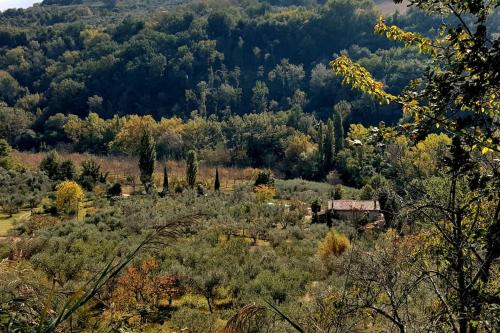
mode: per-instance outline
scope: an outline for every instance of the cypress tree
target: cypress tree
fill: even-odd
[[[155,186],[153,180],[153,173],[155,168],[156,158],[156,144],[152,135],[149,131],[144,131],[143,135],[141,139],[139,150],[139,160],[140,178],[145,188],[146,193],[151,194],[155,193]]]
[[[59,156],[56,151],[50,151],[47,155],[41,162],[39,168],[42,171],[52,180],[56,180],[58,177],[60,163],[60,159]]]
[[[343,100],[336,104],[334,108],[335,130],[336,137],[335,138],[335,152],[337,153],[343,149],[344,149],[344,140],[345,136],[344,129],[344,119],[351,111],[351,104]]]
[[[163,187],[162,196],[164,196],[168,195],[169,191],[169,187],[168,172],[167,166],[165,164],[163,171]]]
[[[5,139],[0,139],[0,158],[4,158],[9,157],[12,150],[12,148]]]
[[[334,147],[335,143],[334,132],[334,126],[333,121],[329,118],[327,125],[327,130],[324,143],[324,172],[326,173],[330,171],[332,169],[333,165]]]
[[[319,153],[320,165],[324,164],[323,163],[324,153],[324,139],[323,128],[323,124],[321,121],[319,125],[318,138],[318,149]]]
[[[218,169],[216,166],[216,171],[214,187],[215,191],[220,191],[220,182]]]
[[[192,190],[196,184],[196,180],[198,168],[197,156],[195,151],[191,150],[187,152],[186,169],[186,180],[188,185]]]
[[[337,113],[335,119],[335,132],[336,136],[335,141],[335,152],[337,153],[344,149],[344,137],[343,118],[343,114],[341,113]]]

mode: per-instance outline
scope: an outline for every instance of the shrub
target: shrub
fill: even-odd
[[[25,202],[23,198],[23,196],[18,193],[8,193],[6,194],[2,194],[0,200],[0,207],[1,205],[3,211],[11,217],[15,214],[19,212]]]
[[[375,191],[371,185],[370,184],[366,184],[361,190],[360,197],[361,200],[370,200],[374,199],[375,195]]]
[[[206,192],[205,188],[202,184],[198,184],[197,187],[197,192],[198,196],[204,196]]]
[[[16,232],[19,234],[29,235],[33,235],[36,231],[48,228],[58,224],[60,221],[59,219],[53,216],[43,215],[33,215],[28,218],[20,223],[20,224],[16,226]]]
[[[121,196],[122,194],[122,187],[120,183],[115,183],[109,187],[107,191],[107,194],[110,196]]]
[[[277,192],[276,188],[269,186],[264,185],[260,185],[255,188],[255,192],[257,200],[263,202],[268,201],[272,199],[276,196]]]
[[[9,156],[12,150],[12,149],[8,143],[5,139],[0,139],[0,158],[7,157]]]
[[[326,236],[322,242],[320,242],[318,249],[318,253],[322,259],[327,259],[333,256],[337,257],[342,255],[350,246],[350,242],[348,238],[344,235],[339,233],[332,229]]]
[[[334,193],[333,196],[334,200],[338,200],[342,199],[342,186],[338,184],[337,184],[334,189]]]
[[[101,171],[101,166],[94,160],[90,159],[82,163],[80,176],[79,177],[79,182],[82,186],[82,187],[88,191],[92,191],[97,182],[105,183],[107,178],[108,174]]]
[[[216,316],[206,312],[195,309],[185,308],[181,308],[172,315],[171,321],[174,327],[179,330],[184,330],[188,332],[195,333],[199,333],[212,332],[217,331],[217,324]]]
[[[59,165],[59,155],[54,151],[50,151],[45,158],[43,158],[40,164],[39,169],[44,172],[49,178],[53,180],[57,178],[58,171]]]
[[[67,180],[74,180],[76,175],[76,170],[74,165],[72,161],[68,160],[61,162],[59,156],[56,151],[51,151],[41,162],[39,168],[42,171],[52,180],[56,180],[60,181]]]
[[[76,177],[76,169],[73,162],[69,160],[65,160],[60,164],[56,180],[74,180]]]
[[[261,171],[257,176],[254,186],[258,187],[259,186],[263,185],[272,186],[274,185],[274,179],[270,171]]]
[[[13,163],[10,155],[12,150],[11,146],[10,146],[6,140],[2,139],[0,139],[0,167],[4,168],[5,169],[11,169]]]
[[[175,186],[174,190],[175,192],[176,193],[180,194],[184,192],[184,187],[179,183],[178,182]]]
[[[56,200],[56,204],[59,211],[63,211],[72,213],[77,212],[80,204],[83,200],[84,196],[84,193],[81,187],[77,183],[73,181],[68,180],[64,181],[57,186]]]
[[[46,194],[49,187],[49,183],[46,175],[40,172],[36,172],[26,171],[20,172],[12,170],[8,171],[0,168],[0,205],[5,212],[11,216],[19,211],[26,203],[32,210],[38,206],[42,199]]]

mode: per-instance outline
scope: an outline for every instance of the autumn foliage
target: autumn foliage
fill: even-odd
[[[350,246],[350,241],[345,235],[341,234],[334,230],[331,230],[326,236],[322,242],[320,242],[318,249],[318,253],[322,259],[327,259],[333,256],[337,257],[343,254]]]
[[[171,305],[174,299],[183,295],[183,289],[181,286],[181,280],[176,276],[162,274],[156,259],[152,258],[143,261],[138,267],[131,266],[117,279],[116,287],[111,298],[118,312],[129,313],[137,313],[142,319],[147,313],[158,312],[161,307],[167,305]]]
[[[56,204],[59,211],[70,212],[77,212],[80,202],[82,202],[84,198],[84,193],[81,187],[76,182],[72,181],[64,181],[57,186],[56,200]]]
[[[256,187],[254,191],[256,195],[257,200],[262,202],[271,200],[272,199],[277,195],[277,191],[275,187],[266,185],[261,185]]]

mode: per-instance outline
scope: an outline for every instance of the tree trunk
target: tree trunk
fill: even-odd
[[[210,313],[213,313],[212,305],[211,304],[210,299],[209,297],[205,297],[207,302],[207,303]]]

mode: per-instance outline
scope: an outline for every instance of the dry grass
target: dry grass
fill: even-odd
[[[84,161],[92,158],[99,163],[104,171],[109,173],[109,180],[113,182],[117,181],[123,184],[129,184],[134,181],[139,184],[139,175],[138,162],[136,158],[121,156],[100,156],[88,154],[70,153],[58,152],[62,159],[69,159],[79,168]],[[218,169],[221,182],[221,186],[223,190],[230,190],[237,186],[254,179],[259,171],[258,169],[248,168],[232,168],[222,167]],[[32,170],[36,170],[47,153],[16,152],[12,154],[15,160],[27,168]],[[185,178],[185,163],[182,161],[166,161],[169,172],[169,179],[171,183],[182,182]],[[208,185],[212,185],[215,177],[215,168],[204,164],[200,163],[198,171],[198,180]],[[158,162],[154,176],[155,182],[160,187],[163,179],[163,163]]]
[[[13,225],[16,220],[25,218],[30,216],[31,212],[28,210],[23,210],[15,214],[11,217],[10,217],[6,214],[0,212],[0,237],[4,237],[8,235],[8,233],[13,226]]]
[[[12,219],[4,219],[0,217],[0,237],[3,237],[7,235],[9,230],[11,229],[13,225],[12,223],[13,223]]]

